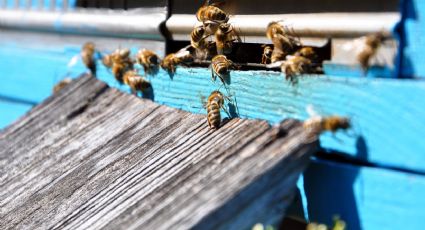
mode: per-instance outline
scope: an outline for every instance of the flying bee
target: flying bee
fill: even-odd
[[[205,40],[207,36],[205,34],[205,30],[203,26],[197,26],[196,28],[195,26],[191,33],[191,44],[193,48],[197,49],[201,49],[201,50],[206,48],[207,44],[206,40]]]
[[[217,55],[213,57],[211,62],[212,76],[212,80],[215,81],[217,76],[218,76],[223,83],[225,83],[226,78],[229,72],[229,69],[234,65],[232,61],[228,59],[227,58],[225,55]]]
[[[286,74],[285,75],[285,79],[294,84],[297,82],[297,76],[304,73],[308,73],[310,69],[312,64],[311,60],[306,58],[302,56],[287,56],[287,57],[286,61],[282,63],[281,67],[281,71]]]
[[[285,27],[278,23],[280,22],[270,22],[267,27],[266,34],[267,38],[271,39],[272,43],[273,43],[274,47],[271,58],[271,62],[273,63],[275,62],[284,60],[287,55],[292,52],[295,47],[298,46],[300,42],[294,37],[290,35],[289,27]]]
[[[271,62],[271,58],[273,50],[270,46],[264,45],[263,44],[264,49],[263,51],[261,64],[270,64]]]
[[[216,42],[217,54],[230,54],[232,50],[232,48],[233,42],[237,40],[237,41],[241,42],[241,40],[239,36],[233,27],[228,23],[224,23],[220,24],[215,34]]]
[[[187,50],[190,46],[182,49],[175,53],[168,54],[161,62],[160,66],[164,69],[173,74],[175,73],[176,67],[177,65],[181,64],[185,64],[193,61],[193,57],[191,53]]]
[[[60,81],[56,84],[55,84],[53,88],[53,92],[54,94],[58,92],[70,83],[71,83],[72,79],[70,78],[64,78],[64,79]]]
[[[381,31],[377,33],[371,34],[364,37],[364,46],[363,46],[361,51],[358,53],[357,58],[358,61],[364,70],[366,70],[369,66],[369,61],[376,53],[378,49],[384,40],[384,35]]]
[[[142,50],[139,50],[136,58],[138,63],[144,67],[145,73],[151,73],[159,64],[160,60],[158,56],[153,52],[149,50],[145,49],[140,49]]]
[[[130,87],[132,91],[132,93],[136,94],[139,91],[143,93],[145,93],[151,86],[150,82],[148,81],[137,73],[138,72],[134,70],[130,70],[124,73],[123,79],[124,83]]]
[[[220,91],[216,90],[211,93],[207,100],[206,106],[207,112],[207,118],[208,124],[211,129],[218,129],[220,126],[221,120],[220,109],[222,109],[228,114],[229,114],[225,108],[224,105],[224,101],[225,97]]]
[[[339,130],[347,130],[352,127],[351,126],[351,122],[349,118],[347,117],[343,117],[335,115],[324,117],[320,116],[314,111],[312,106],[311,105],[307,106],[307,111],[310,115],[311,117],[305,121],[304,121],[303,125],[304,129],[305,129],[310,132],[317,135],[322,133],[326,131],[329,131],[333,133],[337,132]]]
[[[346,130],[350,128],[351,128],[351,124],[350,119],[346,117],[342,117],[334,115],[334,116],[323,117],[315,118],[310,118],[305,121],[304,121],[303,125],[305,129],[315,134],[320,134],[326,131],[329,131],[333,133],[337,132],[339,130]]]

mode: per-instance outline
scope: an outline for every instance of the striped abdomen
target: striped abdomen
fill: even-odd
[[[214,129],[218,129],[220,125],[221,121],[220,110],[220,106],[217,101],[213,101],[207,105],[207,117],[210,128]]]
[[[218,21],[227,22],[228,20],[228,16],[224,11],[217,7],[211,5],[209,6],[205,6],[200,8],[197,13],[197,17],[198,21],[204,22],[207,21]]]

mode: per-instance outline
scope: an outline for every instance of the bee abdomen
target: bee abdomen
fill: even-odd
[[[227,14],[219,8],[214,6],[206,6],[208,7],[204,12],[204,20],[210,20],[214,21],[218,20],[221,21],[225,21],[227,18]]]
[[[221,121],[220,110],[220,106],[217,104],[219,103],[212,103],[208,105],[207,110],[207,118],[211,128],[216,129],[220,126]]]

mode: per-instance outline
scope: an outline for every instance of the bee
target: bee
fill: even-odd
[[[239,36],[232,26],[228,23],[224,23],[220,24],[215,34],[216,42],[217,54],[230,54],[232,50],[232,46],[233,42],[237,40],[237,41],[241,42],[241,40]]]
[[[70,83],[71,83],[72,79],[70,78],[64,78],[64,79],[60,81],[56,84],[55,85],[53,88],[53,92],[54,94],[58,92]]]
[[[273,63],[275,62],[284,60],[287,55],[292,52],[292,51],[295,47],[299,45],[299,41],[289,34],[289,30],[288,28],[281,25],[277,22],[270,22],[267,27],[266,34],[267,38],[271,39],[274,46],[274,47],[271,58],[271,62]]]
[[[203,26],[196,26],[192,31],[190,37],[191,35],[191,44],[193,48],[198,49],[205,49],[207,45],[207,43],[205,39],[207,37],[205,34],[205,30]]]
[[[220,109],[224,109],[225,111],[224,104],[224,96],[221,92],[216,90],[211,93],[207,100],[206,108],[207,110],[207,118],[208,124],[211,129],[218,129],[220,125],[221,121]]]
[[[264,48],[262,58],[261,64],[270,64],[271,62],[271,58],[273,50],[270,46],[264,45],[263,46]]]
[[[225,82],[225,79],[228,74],[230,68],[234,65],[232,61],[228,59],[227,58],[225,55],[217,55],[213,57],[211,62],[212,76],[212,80],[215,81],[217,76],[218,76],[223,83]]]
[[[189,47],[186,47],[182,49],[175,53],[168,54],[161,62],[160,66],[164,69],[173,74],[174,72],[175,74],[176,67],[177,65],[186,63],[191,62],[193,61],[193,57],[191,53],[186,49]]]
[[[123,82],[130,87],[133,93],[135,94],[139,91],[143,93],[145,93],[151,86],[150,82],[148,81],[137,73],[138,72],[134,70],[130,70],[126,72],[125,73],[123,77]]]
[[[330,132],[334,133],[339,130],[346,130],[350,128],[351,128],[351,124],[350,119],[346,117],[342,117],[334,115],[335,116],[321,117],[316,117],[310,118],[305,121],[303,125],[305,129],[316,134],[320,134],[326,131],[330,131]]]
[[[133,62],[130,57],[130,50],[128,49],[118,49],[111,55],[112,65],[112,72],[117,81],[118,81],[123,84],[123,77],[124,73],[128,71],[133,69]]]
[[[293,84],[294,84],[298,81],[297,80],[296,76],[310,71],[311,63],[312,65],[311,60],[306,58],[302,56],[288,56],[281,66],[281,71],[286,74],[285,75],[285,79],[289,81]]]
[[[145,73],[149,73],[153,71],[152,70],[158,66],[160,61],[159,57],[153,52],[149,50],[145,49],[140,49],[142,50],[139,50],[136,58],[138,63],[144,67]]]
[[[92,42],[86,42],[82,47],[82,49],[80,53],[81,55],[82,60],[85,65],[90,71],[93,76],[96,76],[96,60],[94,56],[96,51],[95,46],[96,45]]]
[[[311,105],[307,106],[307,111],[311,116],[310,118],[303,122],[303,128],[310,132],[317,135],[322,133],[326,131],[329,131],[333,133],[337,132],[339,130],[347,130],[352,127],[351,126],[351,122],[349,118],[347,117],[343,117],[335,115],[324,117],[320,116],[314,111],[312,106]]]
[[[295,52],[294,56],[299,56],[304,57],[312,61],[317,59],[317,55],[313,48],[311,47],[303,47],[296,52]]]
[[[219,8],[214,4],[210,4],[212,5],[205,5],[199,8],[196,14],[197,20],[203,23],[206,23],[211,22],[220,24],[221,23],[226,23],[229,19],[229,17],[226,12],[225,12]]]
[[[384,40],[384,35],[381,31],[377,33],[371,34],[364,37],[364,44],[363,48],[357,56],[357,59],[360,64],[365,71],[369,66],[369,61],[371,57],[375,55],[378,49]]]

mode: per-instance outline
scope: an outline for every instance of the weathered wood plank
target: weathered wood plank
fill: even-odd
[[[425,155],[419,153],[425,149],[425,143],[421,138],[425,125],[419,118],[425,116],[425,100],[425,82],[414,80],[377,79],[357,78],[329,77],[321,75],[308,75],[300,78],[299,82],[295,87],[284,81],[284,77],[280,72],[262,71],[232,71],[230,75],[229,94],[236,102],[235,114],[242,118],[264,119],[271,123],[275,123],[287,118],[305,119],[310,116],[306,113],[307,105],[312,104],[322,115],[330,115],[334,114],[351,117],[353,126],[352,130],[347,133],[325,134],[320,137],[322,147],[356,157],[360,160],[395,167],[424,172]],[[210,70],[205,68],[178,68],[172,79],[166,72],[162,71],[155,75],[149,77],[154,89],[154,100],[159,103],[196,113],[205,113],[199,96],[208,96],[208,92],[220,88],[225,91],[220,81],[212,83]],[[103,75],[99,77],[109,84],[127,92],[127,87],[118,85],[111,76]]]
[[[0,226],[5,229],[14,228],[118,228],[125,229],[138,227],[143,228],[168,229],[177,226],[183,228],[195,227],[204,228],[248,228],[257,222],[276,223],[292,199],[296,181],[317,146],[317,141],[306,134],[299,122],[292,120],[285,121],[280,127],[270,127],[265,121],[233,119],[224,124],[218,131],[211,131],[208,127],[205,116],[193,114],[163,106],[119,92],[90,77],[83,77],[36,107],[24,117],[0,133]]]

